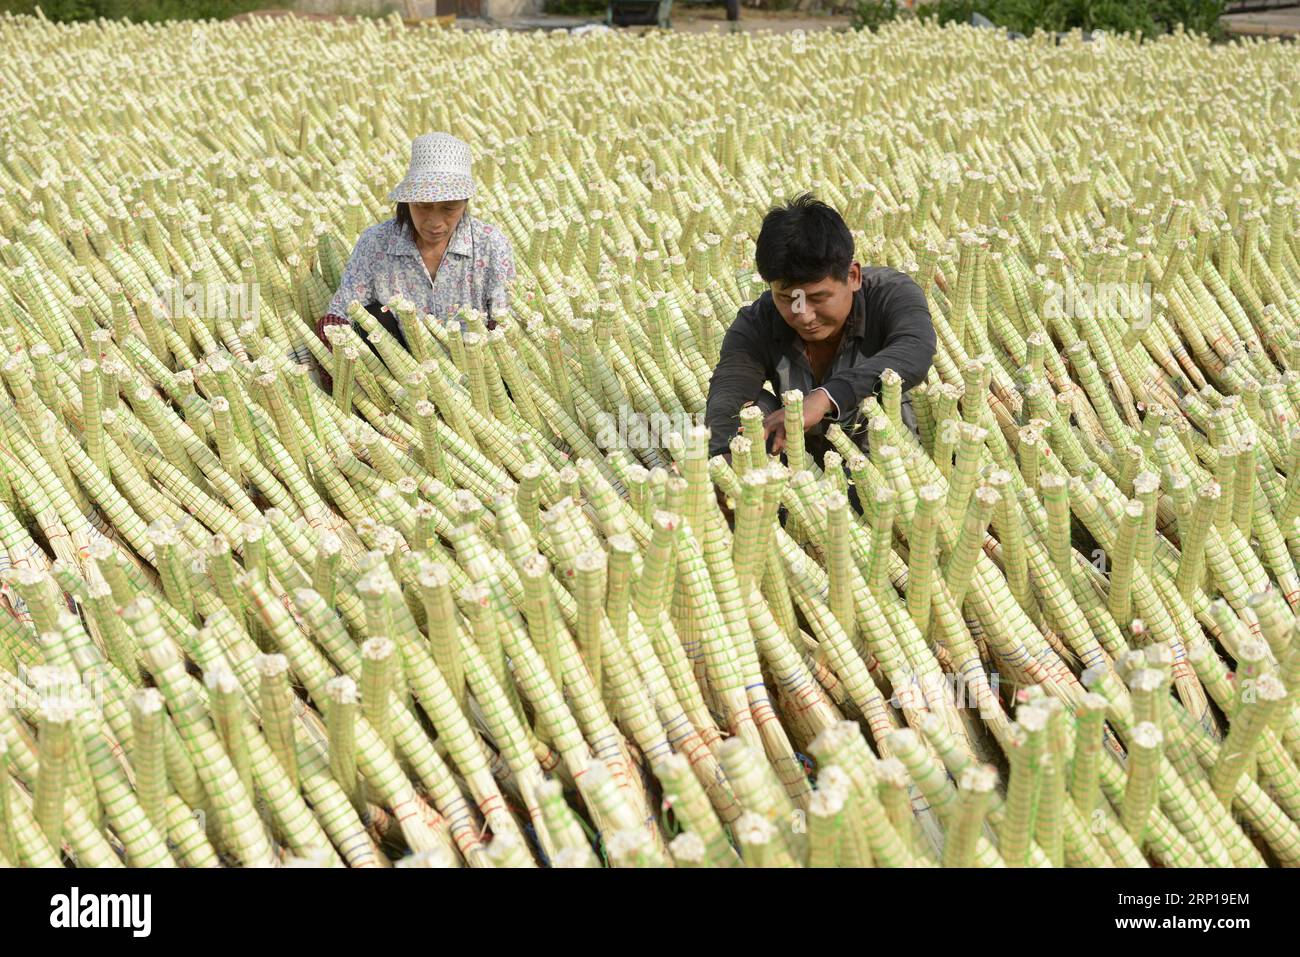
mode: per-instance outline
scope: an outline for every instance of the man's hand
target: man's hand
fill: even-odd
[[[786,438],[784,420],[785,413],[783,408],[779,408],[765,416],[763,424],[765,445],[770,453],[779,455],[785,448]]]
[[[818,424],[834,407],[826,390],[818,389],[805,396],[803,403],[803,427],[805,431]],[[782,407],[767,415],[764,420],[764,442],[771,440],[770,453],[779,455],[784,451],[786,444],[785,411]]]
[[[819,388],[813,391],[804,397],[803,405],[804,415],[804,427],[805,431],[819,423],[834,409],[834,405],[827,391]]]

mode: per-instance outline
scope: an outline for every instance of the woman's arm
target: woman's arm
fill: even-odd
[[[485,250],[484,261],[486,276],[484,287],[485,308],[490,320],[493,315],[500,315],[509,309],[508,285],[516,276],[511,243],[503,230],[491,225],[484,225],[483,234]]]
[[[329,342],[324,333],[329,325],[347,325],[350,321],[346,315],[348,306],[355,300],[365,305],[371,300],[372,276],[378,247],[377,238],[378,226],[372,226],[361,234],[346,265],[338,287],[324,315],[316,324],[316,333],[328,346]]]

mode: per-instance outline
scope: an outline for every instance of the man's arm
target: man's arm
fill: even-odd
[[[706,407],[705,424],[710,430],[710,455],[726,454],[729,443],[739,430],[739,412],[746,403],[755,402],[767,413],[780,406],[778,399],[762,387],[767,379],[766,355],[770,344],[764,341],[758,309],[756,303],[739,310],[721,345],[719,361],[711,377]]]
[[[868,315],[885,324],[884,344],[874,355],[830,377],[823,385],[838,410],[837,419],[844,420],[855,414],[863,400],[878,390],[880,374],[886,369],[892,369],[902,377],[904,391],[923,382],[931,366],[936,348],[936,335],[924,293],[914,280],[902,273],[896,273],[866,290]]]

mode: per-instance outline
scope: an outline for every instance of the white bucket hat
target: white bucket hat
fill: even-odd
[[[475,194],[470,147],[464,142],[448,134],[439,132],[419,136],[412,143],[410,164],[406,176],[389,194],[389,200],[395,202],[438,202],[471,199]]]

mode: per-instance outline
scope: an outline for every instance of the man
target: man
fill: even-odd
[[[835,421],[864,449],[867,430],[859,415],[861,401],[878,391],[881,372],[891,368],[902,377],[904,391],[923,381],[932,363],[937,340],[923,291],[908,275],[888,267],[862,267],[854,259],[854,242],[845,221],[833,208],[806,194],[767,212],[756,244],[756,268],[770,289],[755,302],[739,310],[722,343],[719,362],[711,378],[705,420],[711,431],[710,455],[727,454],[730,441],[738,431],[740,408],[752,403],[764,410],[764,439],[773,455],[785,448],[784,410],[778,397],[793,388],[802,392],[806,452],[819,462],[829,445],[824,434],[826,426]],[[915,418],[905,393],[902,418],[914,430]],[[763,386],[769,382],[777,389],[775,395]]]

